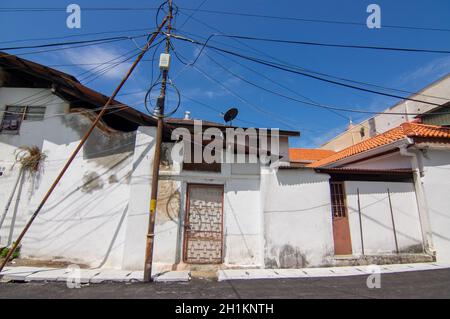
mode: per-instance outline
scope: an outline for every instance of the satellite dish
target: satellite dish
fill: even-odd
[[[238,113],[239,112],[237,108],[231,108],[223,115],[225,123],[231,122],[237,117]]]

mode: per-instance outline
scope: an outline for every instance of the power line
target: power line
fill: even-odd
[[[340,108],[332,106],[328,106],[320,103],[318,103],[309,99],[310,103],[304,101],[305,103],[303,104],[308,104],[314,106],[323,108],[333,112],[333,113],[337,114],[339,114],[334,112],[339,111],[347,111],[343,109],[345,108]],[[284,63],[284,61],[282,61],[263,52],[250,46],[245,43],[242,43],[239,39],[235,39],[231,38],[238,43],[243,45],[263,55],[278,61]],[[218,29],[214,27],[209,25],[206,23],[195,18],[192,19],[201,24],[221,34],[225,34]],[[210,36],[202,47],[203,49],[206,45],[207,41],[212,41],[212,36],[211,38]],[[380,114],[376,112],[372,112],[370,113],[365,113],[368,114]],[[317,75],[317,72],[313,72],[309,70],[311,74],[312,73],[316,73]],[[201,52],[200,51],[197,58],[200,56]],[[351,82],[353,81],[348,79],[346,80]],[[362,113],[359,111],[358,109],[358,113]],[[403,114],[398,114],[401,115],[405,115]],[[442,99],[444,98],[439,98]]]
[[[353,26],[361,26],[367,28],[367,24],[366,23],[350,21],[331,20],[323,19],[316,19],[306,18],[287,16],[280,16],[260,14],[226,11],[200,9],[199,12],[214,14],[229,15],[245,17],[252,17],[266,19],[271,19],[287,21],[308,22],[320,23],[331,24],[348,25]],[[435,31],[450,32],[450,28],[430,27],[407,26],[397,25],[383,24],[382,28],[401,29],[419,30],[430,31]],[[179,8],[187,11],[194,10],[188,8]]]
[[[66,7],[4,7],[0,8],[0,12],[55,12],[66,11]],[[82,11],[119,11],[117,12],[126,11],[155,11],[159,8],[155,7],[82,7]]]
[[[94,68],[87,70],[79,75],[76,76],[77,78],[82,75],[89,73],[91,73],[84,77],[79,79],[80,82],[88,81],[83,84],[85,84],[89,83],[110,71],[115,68],[125,63],[134,57],[135,57],[140,53],[135,49],[134,49],[109,61],[110,62],[111,62],[115,61],[115,63],[106,65],[99,69],[102,65],[100,65]],[[126,57],[125,58],[119,61],[117,61],[116,60],[124,57]]]
[[[182,94],[182,97],[187,99],[193,102],[194,103],[219,113],[219,114],[223,115],[223,112],[219,110],[212,106],[205,103],[192,98]],[[254,122],[242,119],[237,119],[233,120],[235,121],[252,125],[256,127],[261,127],[261,124]],[[314,130],[301,127],[300,130],[303,131],[318,132],[322,132],[325,130]]]
[[[410,95],[428,97],[445,101],[450,101],[450,99],[442,97],[426,94],[409,91],[375,84],[351,79],[316,71],[309,68],[302,67],[282,60],[276,57],[270,55],[262,51],[256,49],[237,39],[230,38],[238,43],[243,45],[264,56],[279,62],[281,65],[285,66],[310,73],[319,75],[343,81],[377,88],[390,91],[394,91],[408,94]],[[225,34],[216,28],[211,26],[206,23],[194,18],[192,19],[197,22],[221,34]],[[215,42],[219,44],[234,48],[240,50],[238,51],[243,51],[243,49],[227,44],[217,41],[210,37],[210,42]],[[209,37],[202,37],[202,36],[186,32],[183,32],[179,34],[189,34],[195,37],[199,37],[207,40]]]
[[[86,63],[76,63],[56,64],[49,64],[44,66],[49,67],[56,68],[59,67],[74,67],[93,66],[100,66],[108,64],[115,64],[115,62],[111,62],[105,61],[106,62]],[[11,70],[18,69],[22,69],[22,67],[1,67],[5,70]],[[150,62],[153,60],[148,59],[143,59],[142,61]]]
[[[78,48],[104,44],[119,42],[125,40],[123,39],[119,40],[110,40],[101,42],[91,43],[66,47],[51,49],[34,51],[15,54],[17,56],[22,56],[36,54],[60,51]],[[5,53],[7,54],[3,53],[1,54],[9,56],[14,56],[13,54]]]
[[[341,111],[358,113],[369,114],[381,114],[400,115],[404,116],[406,114],[402,112],[376,112],[360,110],[350,109],[332,106],[304,101],[291,97],[273,90],[266,88],[247,79],[231,71],[230,69],[223,66],[208,55],[209,58],[225,71],[229,73],[240,80],[264,91],[292,101],[300,103],[318,107],[326,109],[331,109],[337,111]],[[422,113],[407,113],[410,115],[422,115]],[[450,112],[442,112],[440,113],[433,113],[436,114],[450,114]]]
[[[229,57],[227,57],[227,58],[232,60],[233,62],[238,64],[261,76],[291,92],[293,92],[291,89],[279,83],[279,81],[274,81],[268,77],[267,77],[263,74],[255,70],[243,65]],[[250,49],[258,54],[281,61],[264,52],[254,48],[245,43],[242,42],[238,39],[231,39],[233,40],[239,44],[240,44]],[[196,22],[201,24],[221,34],[225,34],[215,27],[212,26],[202,21],[195,18],[193,18]],[[348,121],[348,118],[340,113],[330,109],[326,109],[330,112],[334,114],[344,118]],[[293,93],[297,95],[298,95],[314,103],[318,103],[317,102],[297,92]],[[211,38],[206,38],[212,41],[214,40]],[[201,53],[201,51],[198,56],[199,58]],[[226,55],[221,54],[225,57]],[[239,48],[239,50],[243,50],[241,49]]]
[[[390,47],[359,45],[337,44],[317,42],[311,42],[295,40],[289,40],[269,38],[252,37],[248,36],[236,35],[226,35],[220,34],[219,36],[238,39],[247,40],[269,42],[292,44],[327,47],[340,48],[362,49],[377,50],[392,51],[405,52],[428,53],[450,54],[450,50],[440,50],[424,49],[408,48]]]
[[[74,41],[62,42],[58,42],[45,44],[33,45],[24,46],[8,47],[0,48],[0,51],[25,49],[38,48],[45,48],[50,47],[61,46],[92,43],[94,44],[97,42],[109,41],[116,40],[128,40],[138,38],[145,37],[148,35],[146,34],[143,35],[131,36],[127,36],[111,37],[95,39],[87,40]]]
[[[233,76],[241,81],[242,81],[255,87],[269,93],[276,95],[280,97],[286,98],[292,101],[303,103],[303,101],[291,98],[290,97],[272,90],[268,89],[249,80],[233,72],[228,68],[225,67],[219,63],[217,61],[207,54],[205,54],[210,60],[222,69]],[[321,105],[315,102],[313,102],[311,103],[315,106],[319,106]],[[322,108],[331,110],[327,105]]]
[[[63,39],[81,37],[96,35],[109,34],[120,33],[124,33],[142,31],[149,31],[150,28],[140,28],[136,29],[117,30],[109,31],[104,31],[88,33],[71,35],[40,38],[32,38],[17,40],[2,41],[0,44],[15,43],[26,42],[37,41],[52,40]]]
[[[339,25],[343,25],[368,28],[365,22],[313,18],[308,18],[289,16],[281,16],[264,14],[260,14],[248,12],[241,12],[218,10],[212,10],[192,8],[179,7],[180,10],[187,11],[196,11],[202,13],[233,16],[246,18],[250,17],[254,18],[296,22],[313,23]],[[66,8],[60,7],[45,7],[41,8],[33,7],[0,7],[0,13],[5,12],[57,12],[66,11]],[[155,11],[159,9],[155,7],[83,7],[82,9],[87,12],[92,11],[118,12],[129,11]],[[404,30],[450,32],[450,28],[440,27],[415,26],[388,24],[383,24],[382,28]]]
[[[384,114],[399,115],[403,116],[406,114],[403,112],[379,112],[351,109],[340,107],[333,106],[305,101],[300,100],[269,89],[263,87],[233,73],[233,75],[237,77],[241,80],[251,85],[261,89],[265,91],[296,102],[309,105],[331,110],[349,112],[365,114]],[[408,113],[410,115],[421,115],[424,113]],[[450,114],[449,112],[439,112],[438,114]],[[230,73],[231,71],[225,67],[224,70]],[[179,39],[175,35],[174,38]],[[226,50],[222,52],[228,53]],[[194,69],[197,69],[194,65]],[[436,105],[440,106],[439,104]]]
[[[89,75],[82,80],[80,81],[83,82],[85,86],[86,85],[96,80],[114,69],[123,64],[124,64],[129,61],[134,57],[135,57],[139,54],[137,53],[134,54],[126,58],[121,61],[114,63],[116,64],[106,66],[97,73],[98,74],[94,73]]]
[[[88,80],[85,84],[91,83],[92,82],[101,76],[107,73],[118,66],[128,61],[132,58],[137,56],[141,50],[135,49],[131,49],[133,50],[128,51],[124,54],[118,56],[112,59],[102,63],[97,63],[96,67],[89,69],[75,76],[75,78],[79,78],[79,81],[82,82]],[[118,62],[113,62],[119,59],[133,52],[133,54]],[[95,70],[106,64],[108,64],[107,66],[102,68],[97,71],[99,71],[96,75]],[[151,46],[152,49],[154,47],[160,44],[162,41]],[[82,76],[88,73],[92,73],[84,77]],[[14,67],[17,69],[22,69],[19,67]]]
[[[278,81],[274,80],[268,76],[249,67],[241,63],[222,53],[218,52],[217,53],[236,64],[260,76],[274,84],[294,94],[312,102],[313,103],[320,104],[320,103],[296,91],[295,91],[288,87],[284,85]],[[348,117],[340,113],[333,110],[327,109],[325,109],[332,113],[347,120],[348,120]],[[207,54],[204,54],[209,58],[211,57]]]
[[[396,48],[379,47],[369,46],[351,46],[336,44],[327,44],[312,42],[293,41],[287,40],[268,39],[251,37],[242,36],[236,35],[227,35],[222,33],[219,35],[212,35],[215,36],[220,36],[238,39],[258,40],[263,41],[272,41],[290,43],[319,45],[345,47],[384,50],[406,51],[419,52],[446,53],[450,53],[450,51],[430,50],[418,49]],[[79,41],[64,43],[66,44],[75,43],[79,43],[95,41],[99,41],[111,39],[111,40],[116,39],[128,39],[133,37],[115,37],[113,38],[99,39],[93,40]],[[335,78],[337,79],[365,85],[372,85],[363,82],[353,81],[348,79],[338,78],[334,77]],[[33,46],[28,47],[44,47],[56,45],[54,44],[44,44],[45,45]],[[333,77],[326,74],[322,74],[309,70],[304,70],[306,71],[330,77]],[[377,87],[390,90],[391,88],[373,85]],[[396,91],[407,93],[412,93],[404,90],[398,90]],[[187,18],[192,18],[194,12]],[[203,23],[194,18],[198,23]],[[26,48],[24,47],[17,47],[15,48]],[[63,45],[65,44],[55,44],[57,45]],[[211,26],[207,26],[211,28]],[[216,28],[213,29],[217,30]]]
[[[116,61],[121,58],[129,54],[134,53],[139,50],[135,49],[133,49],[128,51],[123,54],[121,54],[96,66],[92,68],[88,69],[83,72],[76,75],[75,77],[78,78],[83,76],[88,73],[94,72],[97,69],[102,68],[100,67],[109,64],[113,65],[116,64]]]
[[[220,81],[214,78],[209,74],[200,68],[192,64],[189,64],[182,60],[186,59],[174,49],[173,51],[176,58],[183,64],[191,66],[195,70],[205,77],[205,78],[221,87],[229,93],[237,98],[258,112],[268,115],[273,119],[277,121],[294,129],[297,129],[297,124],[290,124],[288,121],[281,118],[278,115],[263,109],[244,98],[226,86]]]
[[[201,8],[206,2],[208,0],[203,0],[196,9],[195,8],[191,14],[190,14],[179,28],[180,29],[184,27],[189,21]]]
[[[190,39],[173,35],[174,38],[180,40],[210,48],[219,51],[242,58],[253,62],[284,71],[295,74],[300,75],[324,82],[361,91],[375,94],[385,96],[392,97],[404,100],[408,100],[436,106],[441,106],[441,104],[434,103],[416,99],[388,93],[385,93],[378,91],[344,83],[338,81],[327,79],[323,77],[301,71],[295,70],[276,63],[252,57],[247,56],[231,51],[213,46],[209,45],[205,43]]]
[[[234,41],[242,46],[243,46],[251,50],[257,54],[267,57],[274,59],[273,58],[273,57],[262,51],[258,49],[254,48],[246,43],[237,39],[231,39]],[[226,34],[214,26],[209,25],[209,24],[194,17],[190,17],[193,18],[191,19],[202,25],[212,30],[221,34]],[[210,37],[209,37],[211,42],[213,39]],[[182,12],[181,12],[181,14],[186,14]],[[200,55],[201,54],[197,55],[200,56]],[[243,49],[238,49],[241,50]]]

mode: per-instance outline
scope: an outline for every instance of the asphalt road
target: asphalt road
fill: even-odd
[[[76,289],[68,289],[65,283],[0,283],[0,298],[48,298],[52,299],[69,298],[128,298],[151,299],[155,298],[172,299],[201,299],[205,298],[224,299],[234,299],[238,298],[251,299],[284,298],[334,298],[429,298],[450,299],[450,269],[440,270],[386,274],[381,275],[381,289],[369,289],[366,284],[367,276],[357,276],[333,278],[319,278],[271,280],[251,280],[216,282],[218,281],[196,279],[186,283],[156,283],[146,284],[142,283],[126,284],[115,283],[93,284]]]

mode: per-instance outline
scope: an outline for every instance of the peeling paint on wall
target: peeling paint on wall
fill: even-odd
[[[265,257],[265,264],[266,268],[271,268],[292,269],[296,269],[308,267],[308,263],[305,256],[298,247],[294,247],[289,244],[281,246],[273,247],[270,251],[270,255]]]
[[[160,170],[167,171],[171,171],[173,167],[173,163],[171,155],[172,149],[174,144],[172,143],[163,143],[161,146],[161,157]]]
[[[178,184],[176,181],[166,180],[160,180],[158,190],[158,200],[157,209],[156,224],[162,224],[168,221],[178,223],[180,210],[181,200],[180,193],[178,188]]]
[[[134,151],[136,132],[126,133],[113,130],[105,126],[100,125],[95,128],[83,147],[83,155],[84,159],[91,159],[95,160],[99,158],[111,155],[117,155],[123,153],[131,153]],[[90,117],[83,113],[84,116],[77,115],[62,117],[63,124],[69,128],[76,131],[77,135],[81,138],[93,122]],[[103,165],[101,161],[98,165]],[[105,165],[103,166],[107,167],[109,166]]]

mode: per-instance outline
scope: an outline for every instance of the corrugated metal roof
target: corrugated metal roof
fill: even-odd
[[[91,105],[95,108],[101,107],[106,104],[109,97],[87,87],[82,84],[73,76],[57,70],[4,52],[0,52],[0,66],[4,66],[8,69],[24,72],[42,80],[48,81],[49,88],[52,87],[56,92],[69,100],[71,99],[80,100]],[[124,109],[119,111],[115,110],[114,113],[105,115],[105,118],[110,117],[115,118],[119,117],[121,121],[129,121],[131,126],[136,127],[140,125],[155,126],[157,121],[152,117],[115,100],[110,106],[119,106],[123,105]],[[166,128],[170,130],[178,126],[189,127],[195,124],[193,120],[171,118],[166,120]],[[203,126],[223,128],[227,127],[226,125],[208,121],[202,121]],[[291,136],[299,136],[300,132],[292,131],[280,130],[280,135]],[[90,108],[85,105],[76,107]],[[170,135],[170,131],[166,132]]]

